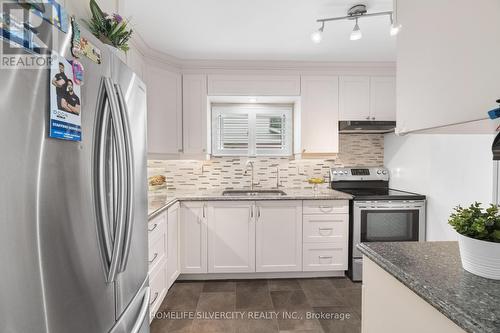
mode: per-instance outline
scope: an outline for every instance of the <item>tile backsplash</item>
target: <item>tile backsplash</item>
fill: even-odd
[[[340,152],[333,158],[327,160],[309,159],[298,160],[280,157],[213,157],[207,161],[181,160],[148,160],[148,176],[163,175],[167,178],[167,188],[176,190],[189,189],[209,190],[213,189],[242,188],[250,186],[250,167],[245,174],[245,165],[248,160],[254,161],[254,180],[256,188],[271,188],[276,187],[277,168],[279,172],[280,185],[284,188],[310,188],[311,186],[306,180],[312,177],[327,178],[330,167],[339,166],[383,166],[383,134],[340,134]]]

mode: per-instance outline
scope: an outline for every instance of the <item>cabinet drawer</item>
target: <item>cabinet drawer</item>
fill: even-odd
[[[166,294],[167,289],[166,288],[166,271],[163,266],[160,269],[156,270],[152,276],[150,276],[150,287],[151,291],[150,308],[150,318],[152,318],[158,310]]]
[[[150,246],[155,242],[161,237],[162,237],[165,231],[165,227],[167,218],[167,216],[166,212],[165,212],[148,222],[148,238]]]
[[[306,214],[348,214],[349,210],[348,200],[304,200],[303,203],[303,213]]]
[[[166,255],[166,244],[165,240],[166,238],[164,233],[163,233],[160,238],[159,238],[155,241],[149,246],[148,257],[148,267],[150,272],[155,269],[156,266],[161,262],[162,262]]]
[[[317,244],[305,243],[303,246],[303,271],[330,271],[347,270],[347,247],[345,244],[331,243],[321,243]]]
[[[347,237],[348,219],[348,214],[317,214],[315,215],[303,215],[303,242],[322,243],[340,243],[344,244]]]

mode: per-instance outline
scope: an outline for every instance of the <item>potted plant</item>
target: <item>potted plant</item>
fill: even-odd
[[[112,46],[125,52],[129,50],[128,42],[131,37],[133,31],[127,29],[128,22],[123,19],[119,14],[108,14],[102,11],[95,0],[90,0],[90,7],[92,18],[87,23],[92,33],[104,43]]]
[[[451,226],[457,231],[462,265],[464,269],[476,275],[492,279],[500,280],[500,218],[498,206],[492,204],[489,208],[483,209],[480,203],[476,202],[466,209],[459,206],[455,208],[448,221]]]

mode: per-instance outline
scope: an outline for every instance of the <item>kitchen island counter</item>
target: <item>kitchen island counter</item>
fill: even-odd
[[[458,246],[458,242],[388,242],[384,243],[365,243],[358,245],[359,250],[369,259],[441,313],[466,332],[477,333],[487,333],[500,332],[500,281],[487,279],[471,274],[462,268]]]

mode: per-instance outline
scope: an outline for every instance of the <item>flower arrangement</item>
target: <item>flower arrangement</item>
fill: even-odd
[[[108,14],[102,11],[95,0],[90,0],[90,7],[92,18],[87,23],[92,33],[104,43],[111,45],[125,52],[129,50],[128,42],[131,37],[133,31],[132,29],[128,30],[127,26],[129,22],[125,20],[118,14]]]
[[[480,203],[476,202],[468,208],[463,208],[459,206],[454,209],[454,213],[451,214],[448,223],[460,234],[475,239],[493,242],[500,243],[500,218],[498,206],[492,204],[490,207],[485,210],[482,209]]]

